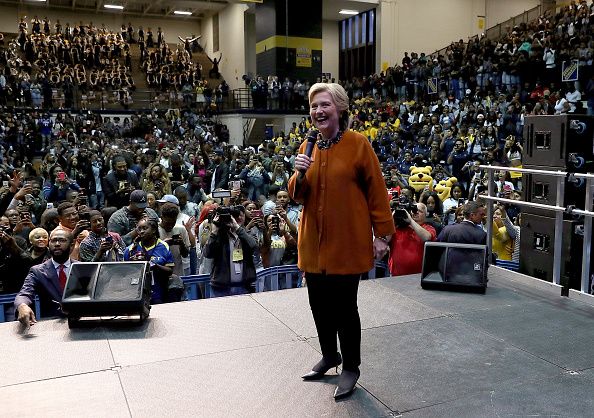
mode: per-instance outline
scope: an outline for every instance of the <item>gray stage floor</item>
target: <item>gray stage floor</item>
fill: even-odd
[[[362,340],[363,361],[360,385],[351,398],[337,403],[331,398],[337,379],[333,372],[322,382],[302,382],[300,376],[319,360],[319,348],[304,289],[154,306],[147,324],[135,329],[101,327],[71,331],[62,320],[41,321],[24,334],[16,323],[0,324],[0,416],[141,417],[181,416],[204,417],[487,417],[590,417],[594,415],[594,307],[515,280],[513,275],[492,268],[487,295],[466,294],[421,290],[418,277],[392,278],[361,282],[359,301],[363,329]]]

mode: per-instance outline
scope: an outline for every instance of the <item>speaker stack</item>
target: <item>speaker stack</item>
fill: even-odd
[[[574,173],[594,173],[594,117],[582,115],[555,115],[553,116],[529,116],[525,118],[524,139],[523,168]],[[522,210],[520,248],[520,272],[548,281],[553,279],[553,266],[555,219],[555,212],[525,207]],[[565,213],[563,222],[562,239],[561,284],[565,287],[579,289],[581,284],[581,272],[583,221]],[[557,177],[535,174],[523,174],[522,180],[524,199],[529,202],[557,206]],[[563,179],[565,188],[562,205],[585,209],[586,180],[574,178],[571,174]]]

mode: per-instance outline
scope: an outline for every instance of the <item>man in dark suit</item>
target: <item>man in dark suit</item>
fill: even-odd
[[[41,316],[45,317],[52,316],[57,316],[61,314],[60,305],[66,280],[72,264],[70,255],[73,245],[73,239],[70,233],[63,230],[54,230],[50,236],[49,249],[52,258],[41,264],[32,266],[21,289],[14,300],[15,312],[19,321],[26,326],[33,325],[36,321],[34,312],[31,308],[34,302],[35,296],[39,296]]]
[[[482,227],[482,223],[485,216],[485,207],[474,201],[469,201],[464,206],[463,211],[464,219],[461,223],[446,226],[438,236],[437,241],[453,243],[474,244],[479,244],[486,245],[487,241],[487,235]]]
[[[486,245],[487,243],[487,235],[481,226],[485,217],[485,206],[474,201],[469,201],[464,206],[463,210],[464,220],[459,223],[446,226],[439,235],[437,240],[441,242]],[[452,266],[457,266],[454,270],[458,273],[449,278],[459,284],[476,284],[476,275],[481,272],[477,270],[476,265],[477,259],[471,256],[467,250],[455,248],[450,248],[448,254],[448,264]],[[484,272],[486,272],[489,265],[489,256],[485,260]]]
[[[228,189],[229,173],[229,168],[227,164],[224,160],[224,153],[222,149],[214,149],[214,156],[211,168],[210,169],[212,172],[212,176],[210,186],[210,192],[211,192],[217,189]]]

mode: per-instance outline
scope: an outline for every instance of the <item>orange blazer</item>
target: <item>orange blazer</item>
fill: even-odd
[[[387,193],[378,158],[364,135],[349,130],[344,133],[341,140],[326,150],[320,150],[315,146],[312,154],[313,162],[299,186],[297,183],[298,171],[289,180],[289,195],[297,202],[303,204],[298,237],[298,266],[303,271],[312,273],[341,274],[357,274],[369,271],[373,266],[373,236],[385,236],[395,233],[395,228],[387,197]],[[305,153],[306,141],[301,144],[299,153]]]

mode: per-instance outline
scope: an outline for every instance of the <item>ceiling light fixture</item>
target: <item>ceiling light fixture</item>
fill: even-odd
[[[188,11],[179,10],[175,10],[173,13],[177,15],[181,15],[188,16],[192,15],[192,12]]]
[[[359,14],[359,12],[355,10],[343,9],[342,8],[339,12],[339,14],[348,15],[355,15]]]
[[[104,8],[109,9],[123,10],[124,8],[124,6],[120,5],[106,4],[105,3]]]

